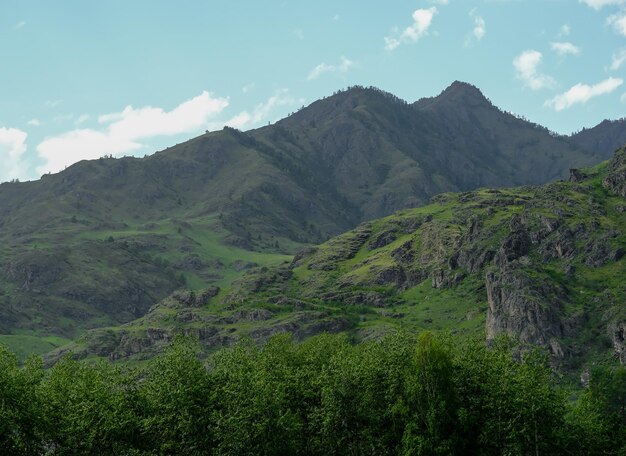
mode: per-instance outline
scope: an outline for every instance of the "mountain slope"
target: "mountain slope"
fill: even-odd
[[[621,149],[610,162],[586,171],[572,171],[572,179],[541,186],[497,190],[491,189],[438,195],[430,205],[366,223],[323,244],[300,252],[290,264],[253,270],[213,298],[201,293],[178,292],[155,306],[145,317],[124,326],[90,331],[76,343],[52,355],[52,359],[70,349],[80,357],[94,354],[112,359],[143,359],[159,351],[178,332],[196,335],[209,351],[247,336],[262,342],[275,332],[292,331],[300,339],[322,332],[348,332],[356,341],[376,337],[394,328],[449,330],[466,335],[482,334],[489,339],[505,333],[525,343],[542,345],[551,352],[554,362],[570,371],[580,371],[593,363],[615,355],[625,362],[626,292],[622,280],[626,273],[626,149]]]
[[[621,119],[617,120],[604,120],[599,124],[592,128],[583,128],[580,132],[573,134],[568,138],[570,142],[583,149],[592,152],[603,154],[608,150],[614,150],[626,143],[626,119]]]
[[[302,244],[316,243],[368,220],[425,203],[435,194],[476,188],[541,183],[564,175],[570,166],[596,164],[604,155],[585,151],[537,126],[511,116],[493,107],[475,87],[457,82],[440,95],[411,105],[377,89],[356,87],[318,101],[273,125],[244,133],[230,128],[209,133],[144,158],[102,159],[77,163],[60,173],[33,182],[0,184],[0,339],[22,346],[38,336],[72,338],[89,328],[128,322],[145,314],[152,305],[183,285],[198,289],[208,286],[226,287],[248,266],[278,264]],[[48,340],[38,350],[49,349]]]

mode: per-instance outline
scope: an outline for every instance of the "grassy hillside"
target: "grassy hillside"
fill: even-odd
[[[497,190],[489,189],[438,195],[429,206],[399,212],[391,216],[365,223],[317,247],[304,248],[293,260],[274,267],[255,268],[214,297],[198,292],[176,293],[152,308],[147,315],[125,326],[91,330],[76,343],[54,353],[53,358],[71,349],[80,357],[97,355],[114,359],[144,359],[161,350],[177,332],[198,336],[206,352],[248,336],[262,342],[275,333],[289,331],[300,339],[322,332],[344,332],[357,342],[379,337],[391,329],[446,330],[469,336],[481,335],[490,339],[506,333],[524,344],[538,344],[550,351],[554,363],[568,370],[582,370],[594,362],[616,356],[623,360],[626,355],[624,340],[626,290],[623,285],[626,268],[626,151],[621,149],[612,161],[585,171],[573,171],[571,180],[540,186]]]
[[[302,246],[319,243],[362,222],[426,203],[434,194],[478,188],[543,183],[564,175],[570,166],[596,164],[605,154],[584,150],[538,126],[516,118],[494,107],[476,87],[457,82],[438,96],[411,105],[379,89],[355,87],[316,102],[276,124],[245,133],[232,129],[209,133],[144,158],[103,159],[80,162],[55,175],[46,175],[36,182],[0,184],[0,335],[21,351],[43,351],[88,329],[127,323],[146,314],[152,306],[179,288],[227,287],[246,267],[278,265]]]

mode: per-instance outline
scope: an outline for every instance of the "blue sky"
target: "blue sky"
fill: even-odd
[[[626,106],[626,0],[389,0],[376,2],[319,0],[312,2],[283,0],[247,1],[174,1],[148,0],[118,1],[62,0],[56,1],[2,0],[0,12],[0,181],[36,179],[45,172],[56,172],[81,159],[129,155],[142,156],[227,124],[246,130],[265,124],[350,84],[374,85],[410,101],[437,94],[456,79],[477,85],[496,105],[564,134],[595,125],[605,118],[623,118]]]

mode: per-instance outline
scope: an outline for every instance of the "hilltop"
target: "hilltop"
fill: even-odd
[[[206,134],[143,158],[107,158],[80,162],[57,174],[43,176],[39,181],[0,184],[0,326],[0,340],[26,351],[46,351],[78,336],[86,329],[127,323],[146,314],[151,307],[180,287],[226,289],[247,268],[281,264],[303,245],[317,244],[368,220],[427,203],[431,197],[442,192],[545,183],[565,176],[571,166],[589,166],[609,157],[610,151],[595,146],[588,151],[573,138],[556,136],[544,128],[497,109],[476,87],[457,81],[439,95],[411,104],[376,88],[354,87],[318,101],[273,125],[245,132],[230,128]]]

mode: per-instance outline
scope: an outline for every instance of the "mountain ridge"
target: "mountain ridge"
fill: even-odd
[[[567,176],[568,168],[591,165],[609,156],[610,151],[585,151],[572,142],[497,109],[473,86],[458,82],[428,103],[410,104],[380,89],[355,87],[316,102],[277,123],[246,132],[228,128],[200,136],[145,158],[102,159],[78,162],[59,174],[46,175],[36,182],[0,184],[0,239],[3,243],[0,254],[0,340],[24,340],[20,337],[59,336],[70,340],[88,328],[126,323],[145,314],[151,306],[184,284],[196,289],[210,285],[226,288],[241,272],[242,265],[276,265],[305,244],[316,244],[367,220],[427,203],[432,196],[444,192],[540,183]],[[468,97],[477,103],[462,110],[445,106]]]

